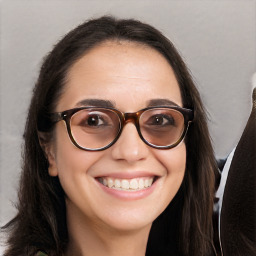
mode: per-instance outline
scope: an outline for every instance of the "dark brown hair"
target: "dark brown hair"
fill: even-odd
[[[49,114],[53,112],[64,87],[67,74],[72,65],[92,48],[101,43],[112,40],[123,41],[131,41],[151,47],[163,55],[168,61],[174,72],[180,88],[184,107],[194,109],[194,121],[188,131],[186,138],[187,158],[185,176],[182,184],[177,194],[168,207],[154,222],[149,236],[146,255],[176,255],[203,256],[212,255],[213,250],[212,241],[212,217],[216,167],[213,151],[207,126],[206,115],[199,94],[183,61],[172,43],[156,29],[151,26],[132,19],[124,20],[107,17],[91,20],[82,24],[67,34],[53,49],[46,57],[41,68],[38,80],[35,86],[28,114],[24,136],[23,167],[20,181],[19,198],[17,208],[19,213],[3,228],[9,232],[5,256],[33,256],[39,249],[47,252],[49,256],[59,256],[64,253],[68,242],[68,232],[66,224],[64,193],[57,177],[48,176],[48,161],[39,143],[38,131],[50,133],[53,128],[48,121]]]

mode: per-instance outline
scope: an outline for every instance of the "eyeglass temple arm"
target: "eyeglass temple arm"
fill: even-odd
[[[64,116],[62,112],[58,112],[60,113],[52,113],[50,116],[50,120],[54,123],[55,123],[64,119],[65,115]]]

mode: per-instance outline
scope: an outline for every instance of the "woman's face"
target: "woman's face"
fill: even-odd
[[[55,136],[48,155],[50,164],[49,171],[50,175],[59,177],[62,186],[66,194],[67,216],[68,222],[74,220],[96,228],[104,226],[111,229],[120,230],[134,230],[151,226],[152,222],[160,215],[171,201],[180,187],[185,172],[186,154],[186,148],[183,142],[173,149],[165,150],[155,149],[148,146],[141,140],[134,124],[130,122],[125,125],[121,135],[115,144],[106,150],[94,152],[84,151],[75,147],[71,142],[67,133],[64,121],[56,123]],[[100,105],[106,101],[110,101],[115,108],[123,112],[135,112],[152,104],[171,105],[175,104],[182,106],[180,90],[172,69],[166,60],[155,50],[135,43],[125,42],[107,42],[94,48],[72,66],[69,72],[64,93],[58,103],[56,111],[60,112],[69,109],[86,105],[89,99],[97,99]],[[101,177],[114,182],[127,183],[134,179],[139,183],[146,183],[157,177],[156,181],[149,187],[133,191],[111,188],[105,186],[98,181]]]

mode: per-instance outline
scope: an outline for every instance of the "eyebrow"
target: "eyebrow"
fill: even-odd
[[[76,104],[77,107],[86,106],[105,107],[108,108],[114,108],[115,104],[113,101],[100,99],[85,99],[81,101]]]
[[[161,99],[153,99],[148,101],[147,107],[165,106],[179,106],[178,104],[168,99],[163,99],[159,98]]]
[[[77,107],[86,106],[103,107],[110,108],[114,108],[116,104],[113,101],[100,99],[84,99],[76,104]],[[163,99],[159,98],[161,99],[152,99],[147,102],[147,107],[168,106],[179,106],[179,105],[172,101],[168,99]]]

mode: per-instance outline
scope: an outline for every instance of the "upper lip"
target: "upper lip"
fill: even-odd
[[[98,178],[109,177],[119,179],[131,179],[136,178],[149,177],[153,177],[160,176],[160,175],[155,173],[142,171],[125,171],[121,172],[115,172],[103,173],[96,176],[93,178]]]

